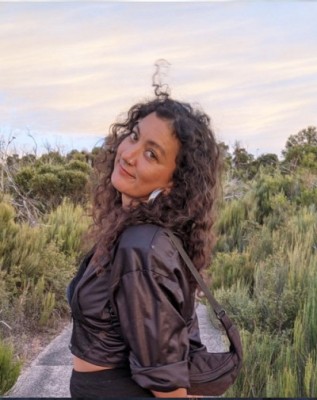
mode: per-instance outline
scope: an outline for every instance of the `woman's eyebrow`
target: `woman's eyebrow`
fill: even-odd
[[[151,146],[156,148],[161,154],[162,156],[166,158],[166,152],[164,148],[159,144],[156,142],[152,140],[147,140],[146,143]],[[138,123],[134,126],[133,130],[135,129],[139,135],[141,135],[140,126],[139,128],[139,123]]]

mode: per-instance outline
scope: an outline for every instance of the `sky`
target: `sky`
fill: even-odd
[[[280,157],[288,137],[309,126],[317,126],[317,1],[252,1],[166,2],[95,2],[91,1],[47,2],[0,1],[0,145],[11,151],[27,152],[52,147],[66,152],[72,149],[89,150],[102,143],[112,123],[133,104],[153,97],[152,77],[156,60],[164,58],[171,64],[165,79],[171,90],[172,97],[199,106],[210,116],[217,140],[225,142],[232,149],[236,142],[256,156],[266,153],[275,153]]]

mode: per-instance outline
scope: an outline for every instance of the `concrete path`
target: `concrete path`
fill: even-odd
[[[69,388],[69,383],[72,367],[72,357],[68,347],[71,331],[71,325],[70,325],[44,349],[33,362],[30,366],[19,378],[16,384],[5,397],[52,397],[56,398],[63,397],[70,397]],[[226,351],[228,347],[226,342],[220,331],[214,328],[210,319],[207,308],[200,303],[197,307],[197,313],[199,321],[202,342],[206,345],[209,351],[216,352]]]

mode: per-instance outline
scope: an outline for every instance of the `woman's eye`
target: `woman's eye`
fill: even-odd
[[[147,157],[151,159],[157,160],[158,158],[155,152],[151,150],[147,150],[146,153]]]

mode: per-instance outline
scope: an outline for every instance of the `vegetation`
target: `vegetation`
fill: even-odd
[[[20,362],[14,360],[13,348],[11,344],[7,344],[0,339],[0,383],[1,393],[4,393],[12,387],[19,375],[21,366]]]
[[[220,206],[217,224],[218,239],[213,262],[208,271],[216,296],[241,329],[245,358],[242,372],[235,385],[225,395],[229,397],[314,397],[317,393],[317,302],[315,294],[317,289],[317,131],[316,127],[308,127],[288,139],[283,152],[284,158],[281,162],[275,154],[263,154],[256,158],[236,143],[231,155],[228,146],[221,142],[225,163],[225,171],[223,179],[224,199]],[[89,244],[83,247],[82,238],[90,222],[87,210],[89,203],[89,187],[94,181],[92,168],[98,149],[94,149],[91,153],[74,150],[64,156],[58,151],[49,151],[38,158],[35,154],[20,155],[6,153],[7,147],[0,141],[0,376],[0,394],[4,394],[16,380],[23,360],[17,349],[13,347],[14,337],[23,338],[25,332],[35,333],[46,330],[69,313],[65,297],[66,285],[74,273],[79,259]]]
[[[232,173],[235,179],[224,185],[225,195],[217,225],[219,239],[215,251],[213,263],[209,270],[216,297],[234,319],[241,330],[245,358],[242,372],[235,385],[225,395],[230,397],[315,397],[317,393],[317,302],[316,298],[317,282],[317,164],[316,147],[317,133],[316,128],[311,127],[289,138],[284,153],[285,159],[277,164],[273,157],[274,164],[260,165],[255,172],[245,169],[245,165]],[[245,162],[254,167],[256,160],[246,157],[244,152],[239,152]]]

